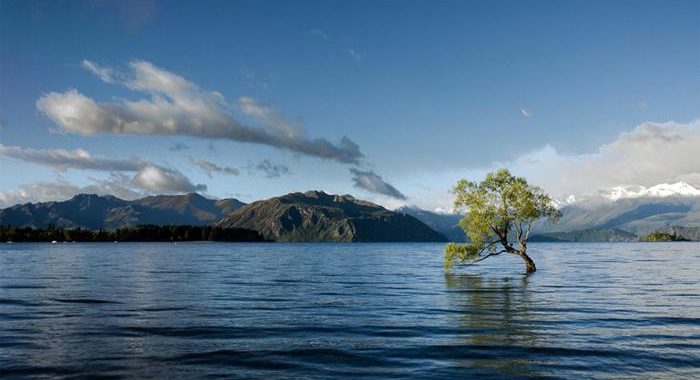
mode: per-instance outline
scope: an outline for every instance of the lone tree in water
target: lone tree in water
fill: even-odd
[[[541,217],[555,223],[562,214],[552,204],[552,199],[539,188],[528,184],[525,178],[513,176],[507,169],[501,169],[494,173],[489,173],[483,181],[479,183],[461,179],[452,191],[456,196],[454,204],[456,212],[468,211],[459,224],[470,238],[470,243],[464,244],[448,243],[445,252],[445,265],[447,270],[457,261],[461,264],[469,265],[503,253],[509,253],[521,257],[525,262],[527,274],[536,271],[535,263],[527,254],[527,244],[532,224]]]

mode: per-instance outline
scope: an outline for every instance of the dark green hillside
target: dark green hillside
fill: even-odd
[[[261,232],[265,238],[280,241],[308,241],[343,242],[446,241],[445,237],[412,216],[391,211],[372,203],[356,199],[349,195],[331,195],[317,191],[311,191],[304,193],[292,193],[279,197],[251,203],[233,212],[216,224],[220,226],[246,228]]]
[[[93,194],[79,194],[68,200],[59,202],[30,203],[12,206],[0,211],[0,225],[23,227],[45,228],[51,224],[61,228],[79,228],[94,230],[109,229],[146,224],[167,225],[207,225],[219,219],[234,210],[245,204],[235,199],[212,200],[198,194],[192,193],[181,195],[168,195],[154,196],[128,201],[111,196],[101,196]]]

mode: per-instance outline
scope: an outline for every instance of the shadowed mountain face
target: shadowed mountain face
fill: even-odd
[[[422,241],[446,241],[445,237],[414,217],[406,214],[394,212],[372,203],[356,199],[349,195],[331,195],[317,191],[311,191],[304,193],[291,193],[283,196],[251,203],[233,212],[216,224],[221,226],[252,229],[262,233],[265,238],[280,241],[318,241],[341,242]]]
[[[145,224],[207,225],[236,209],[241,207],[245,204],[235,199],[211,200],[196,193],[181,195],[166,195],[154,196],[128,201],[111,196],[102,196],[91,194],[79,194],[66,201],[16,205],[0,211],[0,225],[43,228],[51,224],[65,228],[80,227],[94,230],[115,228]]]

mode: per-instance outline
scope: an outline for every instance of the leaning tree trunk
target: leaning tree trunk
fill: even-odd
[[[514,254],[520,257],[525,261],[526,267],[526,273],[528,274],[532,273],[536,271],[536,266],[534,262],[526,253],[526,249],[523,244],[522,249],[517,249],[511,246],[504,243],[505,251],[509,253]]]
[[[532,273],[536,271],[536,267],[534,261],[528,256],[524,250],[518,253],[519,256],[525,261],[526,267],[526,273],[528,274]]]

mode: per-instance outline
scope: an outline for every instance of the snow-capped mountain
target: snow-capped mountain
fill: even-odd
[[[566,206],[574,204],[578,201],[575,195],[571,194],[564,199],[564,200],[556,198],[552,200],[553,206],[558,209],[560,209]]]
[[[602,195],[608,199],[614,201],[621,199],[636,198],[664,198],[673,196],[690,197],[700,196],[700,190],[685,182],[681,181],[672,184],[664,183],[649,187],[640,186],[636,188],[614,187],[610,192]]]

